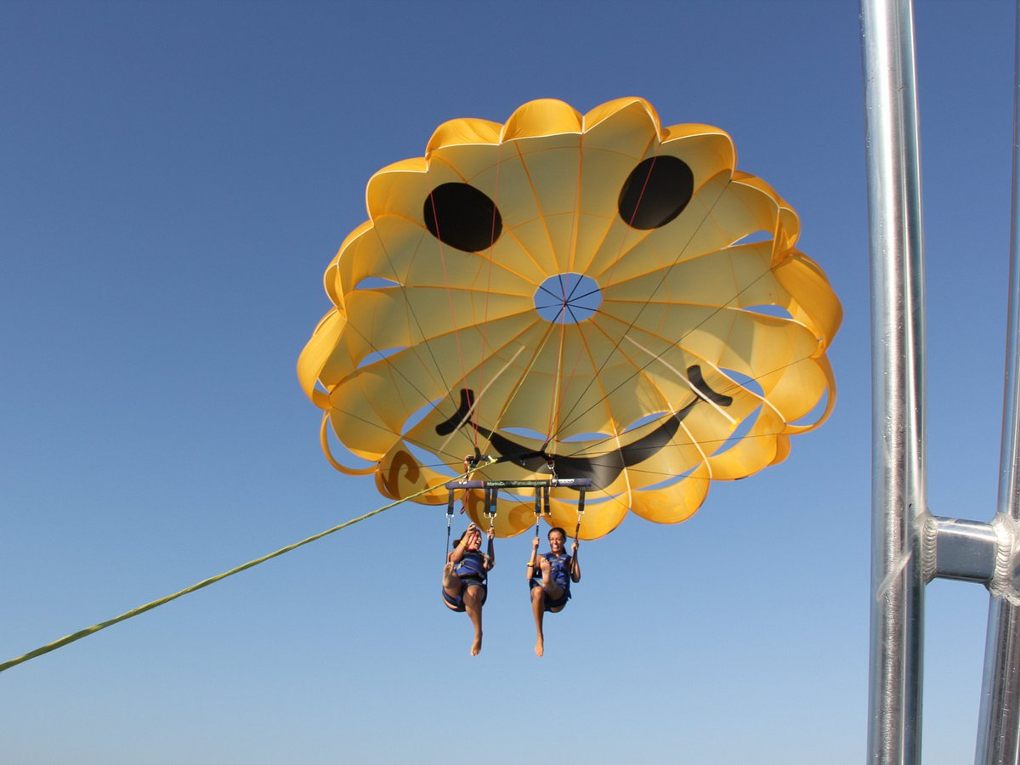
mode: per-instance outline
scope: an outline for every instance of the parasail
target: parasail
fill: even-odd
[[[796,248],[800,225],[795,211],[762,179],[737,170],[733,140],[720,129],[696,123],[663,127],[653,106],[639,97],[605,102],[583,115],[564,102],[546,98],[521,105],[505,123],[460,118],[440,125],[422,156],[388,165],[370,178],[366,192],[369,219],[350,233],[325,271],[324,286],[333,306],[318,324],[298,360],[298,377],[307,395],[323,412],[321,440],[329,462],[346,473],[374,475],[379,492],[396,500],[422,491],[416,502],[446,504],[445,482],[461,470],[466,455],[481,459],[473,477],[497,482],[549,477],[591,479],[581,538],[597,538],[616,528],[629,511],[660,524],[683,521],[704,503],[711,481],[741,479],[787,458],[791,436],[814,429],[828,417],[835,400],[835,380],[825,353],[841,322],[841,306],[820,266]],[[530,498],[501,491],[493,525],[498,536],[519,534],[533,523]],[[550,523],[570,527],[577,509],[575,492],[552,488]],[[477,490],[466,499],[467,512],[479,523],[488,500]],[[352,468],[335,455],[337,444],[367,465]]]

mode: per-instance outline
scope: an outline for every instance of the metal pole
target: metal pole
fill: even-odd
[[[1020,761],[1020,610],[993,589],[990,600],[976,758],[978,765],[1014,765]],[[1018,0],[1015,41],[1015,76],[1014,87],[1012,205],[1009,287],[1004,399],[997,512],[1001,520],[1020,521],[1020,407],[1020,357],[1018,353],[1018,334],[1020,330],[1020,223],[1020,201],[1018,191],[1018,175],[1020,171],[1020,21],[1020,0]]]
[[[872,309],[872,455],[872,589],[869,712],[869,761],[877,765],[918,765],[920,758],[923,598],[917,522],[926,512],[924,463],[923,320],[924,310],[920,186],[913,38],[912,3],[908,0],[861,0],[865,80]]]

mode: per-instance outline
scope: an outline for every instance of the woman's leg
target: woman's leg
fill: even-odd
[[[536,637],[535,652],[537,656],[541,657],[544,653],[544,645],[543,624],[545,593],[543,587],[539,586],[534,586],[531,590],[531,605],[536,628]]]
[[[464,602],[466,611],[471,620],[475,632],[474,639],[470,650],[471,656],[476,656],[480,652],[482,645],[482,607],[484,596],[484,588],[478,585],[468,585],[464,594]]]
[[[459,576],[453,573],[454,563],[447,563],[443,570],[442,586],[444,591],[452,598],[458,598],[461,594],[462,588],[462,584]]]
[[[564,588],[559,584],[551,580],[551,567],[548,561],[543,558],[539,558],[539,564],[542,576],[542,582],[541,587],[544,591],[546,600],[556,601],[564,595]]]
[[[546,600],[556,600],[563,596],[563,588],[551,580],[551,566],[545,558],[539,557],[537,561],[541,572],[542,579],[541,586],[532,587],[531,594],[532,609],[536,627],[536,639],[535,652],[537,656],[543,656],[544,650],[543,620]]]

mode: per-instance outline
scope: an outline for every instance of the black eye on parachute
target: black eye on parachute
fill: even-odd
[[[657,228],[665,225],[677,217],[688,204],[693,194],[694,184],[693,172],[685,162],[675,157],[664,155],[643,160],[632,170],[622,187],[618,202],[619,213],[623,221],[633,228],[645,230]]]
[[[502,228],[502,220],[498,208],[486,194],[467,184],[461,183],[446,183],[438,186],[426,197],[423,210],[423,219],[428,229],[435,238],[447,245],[466,252],[477,252],[487,249],[499,238]]]

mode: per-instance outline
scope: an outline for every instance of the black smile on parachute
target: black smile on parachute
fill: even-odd
[[[547,460],[559,476],[593,479],[582,537],[594,538],[611,532],[630,511],[657,523],[686,520],[705,502],[712,481],[745,478],[788,457],[792,436],[817,428],[835,403],[835,382],[826,353],[842,319],[839,302],[820,266],[796,248],[800,227],[796,213],[766,181],[737,169],[734,142],[719,128],[693,123],[664,126],[653,106],[641,98],[622,98],[581,113],[562,101],[543,99],[523,104],[503,123],[474,118],[454,119],[437,127],[422,156],[396,162],[373,174],[365,191],[369,218],[346,237],[323,279],[332,304],[301,354],[297,371],[305,392],[322,411],[322,443],[330,462],[342,472],[372,474],[383,495],[445,505],[445,481],[461,471],[465,452],[483,452],[474,478],[496,482],[548,477]],[[533,523],[518,497],[499,495],[494,529],[499,537],[520,534]],[[570,491],[553,488],[551,524],[570,526],[576,511]],[[334,454],[337,444],[367,466],[353,469]],[[481,524],[477,502],[467,510]]]
[[[674,414],[666,416],[663,423],[646,435],[596,457],[582,457],[559,455],[546,451],[547,443],[539,450],[534,450],[475,423],[471,415],[475,402],[474,390],[464,389],[460,390],[460,407],[453,416],[435,427],[436,433],[445,436],[462,427],[469,427],[485,438],[500,460],[509,460],[536,474],[550,467],[557,478],[588,478],[596,488],[612,485],[623,470],[646,461],[651,455],[671,442],[680,425],[698,402],[704,399],[727,408],[734,399],[711,390],[703,378],[697,365],[688,368],[687,375],[697,392],[690,402]]]

